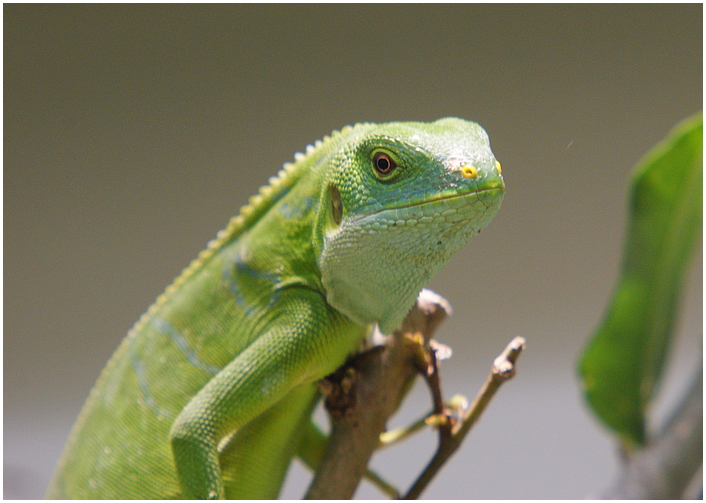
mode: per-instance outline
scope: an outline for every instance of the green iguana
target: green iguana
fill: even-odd
[[[447,117],[432,123],[361,124],[335,132],[297,156],[261,189],[134,325],[105,368],[76,421],[46,497],[79,499],[174,498],[276,498],[291,460],[305,440],[311,413],[319,396],[315,382],[336,370],[359,347],[375,322],[385,334],[398,327],[423,287],[443,265],[494,217],[503,199],[504,181],[484,130],[475,123]]]

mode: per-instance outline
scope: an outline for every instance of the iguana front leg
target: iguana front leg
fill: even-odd
[[[295,387],[316,380],[333,371],[360,342],[364,332],[350,329],[351,322],[330,308],[319,294],[309,289],[289,288],[282,292],[263,333],[244,351],[206,384],[187,404],[177,417],[170,431],[170,436],[182,497],[192,499],[215,499],[224,497],[224,487],[219,464],[218,445],[223,437],[248,423],[280,401]],[[355,334],[349,338],[340,339],[340,334]]]

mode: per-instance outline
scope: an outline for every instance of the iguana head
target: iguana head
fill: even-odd
[[[389,333],[398,326],[413,304],[419,292],[441,267],[493,218],[500,206],[505,188],[499,165],[492,152],[486,132],[477,124],[456,118],[445,118],[432,123],[363,124],[342,132],[340,140],[324,161],[325,168],[319,219],[315,239],[321,244],[318,262],[328,302],[339,311],[360,323],[378,323],[383,332]]]

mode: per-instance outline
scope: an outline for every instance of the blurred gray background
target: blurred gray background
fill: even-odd
[[[516,378],[501,390],[477,428],[424,496],[428,498],[581,498],[611,483],[618,467],[614,444],[583,404],[575,370],[576,358],[607,306],[619,265],[626,206],[626,178],[632,166],[679,121],[702,108],[702,5],[498,5],[54,6],[4,5],[4,497],[41,497],[70,428],[100,370],[134,321],[257,189],[297,151],[333,130],[359,121],[430,120],[453,115],[477,121],[487,129],[508,184],[504,205],[494,222],[440,273],[430,286],[450,299],[456,311],[438,336],[455,354],[441,366],[445,393],[476,394],[494,358],[515,334],[529,341]],[[699,360],[702,329],[702,262],[699,250],[685,298],[680,340],[657,409],[658,415],[679,399],[681,387]],[[392,481],[406,488],[433,452],[435,436],[427,432],[407,444],[380,453],[372,464]],[[406,423],[429,408],[428,392],[419,384],[393,426]],[[291,472],[284,496],[298,498],[306,485],[306,471],[297,465]],[[364,485],[357,497],[379,497],[376,491]]]

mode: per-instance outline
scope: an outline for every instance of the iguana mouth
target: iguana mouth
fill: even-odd
[[[490,194],[494,193],[503,194],[505,185],[502,179],[498,179],[496,183],[491,184],[487,184],[483,187],[478,188],[461,193],[457,192],[452,194],[438,196],[434,198],[421,201],[414,201],[387,208],[382,208],[350,219],[350,221],[357,221],[378,214],[385,212],[425,206],[438,203],[442,201],[447,201],[466,198],[470,196],[477,196],[483,194]]]
[[[487,187],[462,193],[459,193],[444,195],[423,201],[409,203],[385,209],[370,213],[370,215],[384,211],[425,205],[447,200],[460,199],[465,198],[469,196],[495,192],[502,193],[504,190],[504,184],[493,187]]]

